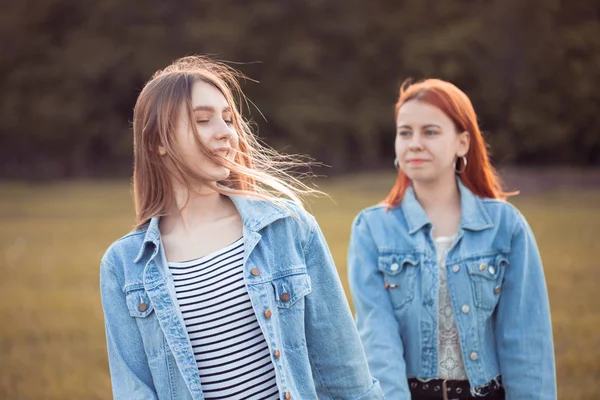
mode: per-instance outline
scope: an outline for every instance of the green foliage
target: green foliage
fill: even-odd
[[[393,109],[399,85],[405,78],[436,77],[452,81],[468,93],[475,106],[497,163],[516,163],[600,165],[600,5],[593,1],[535,0],[446,1],[388,0],[331,2],[320,0],[301,1],[229,0],[210,2],[147,0],[141,3],[110,0],[25,0],[6,3],[0,16],[0,174],[5,176],[58,177],[131,173],[131,113],[138,91],[155,70],[186,54],[208,53],[229,61],[261,84],[247,83],[243,87],[268,120],[265,122],[255,108],[246,114],[258,123],[261,137],[274,148],[307,153],[334,167],[328,173],[392,165]]]

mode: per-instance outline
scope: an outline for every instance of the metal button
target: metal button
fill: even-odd
[[[499,294],[501,290],[501,287],[500,286],[496,286],[494,289],[494,294]]]
[[[264,312],[264,316],[268,319],[271,318],[272,314],[272,312],[268,309]]]
[[[439,391],[440,390],[440,386],[439,385],[435,385],[437,386],[434,386],[434,391]]]
[[[459,271],[460,267],[459,265],[455,265],[452,267],[452,271],[456,273],[457,272]]]
[[[487,267],[488,266],[484,263],[482,263],[479,268],[481,271],[485,271]]]
[[[488,270],[490,274],[494,274],[495,272],[495,268],[491,266],[490,266]]]
[[[461,309],[462,312],[464,313],[468,313],[470,311],[470,307],[467,305],[463,305]]]
[[[257,268],[252,268],[251,270],[251,274],[254,276],[259,276],[260,274],[260,270]]]
[[[472,352],[470,355],[470,359],[474,361],[476,361],[478,358],[478,354],[476,352]]]
[[[425,383],[426,384],[423,384],[422,388],[423,390],[427,390],[429,388],[429,384]]]
[[[286,400],[290,400],[291,398],[291,394],[290,392],[286,392],[285,394],[285,398]]]
[[[148,308],[146,303],[143,302],[139,304],[138,309],[141,312],[143,312],[147,310],[147,308]]]
[[[460,387],[456,388],[456,392],[457,394],[461,394],[462,393],[462,389],[463,388]]]
[[[276,350],[274,354],[277,359],[281,358],[280,357],[280,351],[278,350]]]
[[[411,388],[416,388],[417,387],[417,383],[415,382],[411,382]]]
[[[399,265],[397,263],[393,263],[391,266],[391,270],[393,271],[397,271],[399,269]]]
[[[284,302],[288,302],[290,299],[290,295],[287,293],[283,293],[282,295],[281,293],[280,299]]]

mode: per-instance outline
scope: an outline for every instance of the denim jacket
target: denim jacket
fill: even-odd
[[[556,399],[555,365],[549,303],[542,264],[532,231],[518,210],[506,202],[476,197],[457,178],[461,199],[461,218],[459,230],[446,258],[448,288],[456,321],[465,369],[474,395],[480,392],[481,387],[501,375],[508,400]],[[356,312],[357,324],[373,376],[379,380],[387,399],[411,399],[406,378],[432,379],[438,376],[438,309],[439,275],[431,225],[412,188],[408,188],[400,205],[386,212],[386,206],[375,206],[362,211],[354,221],[349,249],[349,280]]]
[[[366,358],[330,253],[320,229],[312,216],[291,203],[286,203],[285,208],[266,201],[231,197],[243,220],[245,282],[258,322],[270,349],[281,399],[383,399],[378,382],[371,377]],[[101,261],[100,284],[104,312],[109,362],[113,392],[115,399],[204,399],[198,369],[175,294],[173,279],[168,269],[159,229],[159,218],[155,217],[144,227],[133,232],[112,244]],[[260,271],[258,275],[249,273],[254,267]]]

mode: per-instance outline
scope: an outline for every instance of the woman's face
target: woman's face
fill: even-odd
[[[399,109],[396,122],[397,130],[395,145],[396,156],[399,162],[399,167],[413,182],[430,183],[445,179],[454,179],[456,159],[465,155],[469,147],[469,136],[467,132],[457,133],[454,123],[447,115],[438,108],[428,103],[416,100],[410,100],[402,105]]]
[[[230,106],[221,92],[214,86],[203,81],[197,81],[193,86],[191,96],[193,112],[193,121],[189,121],[188,110],[185,104],[181,104],[176,133],[176,142],[183,157],[182,161],[196,172],[199,176],[208,181],[217,182],[229,178],[230,170],[223,165],[217,163],[204,155],[194,139],[195,133],[189,123],[195,123],[200,140],[207,149],[216,156],[233,161],[238,144],[238,136],[233,123],[233,113]]]

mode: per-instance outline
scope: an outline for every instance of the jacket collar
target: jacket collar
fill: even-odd
[[[492,221],[483,204],[481,199],[470,191],[462,182],[458,177],[457,184],[461,198],[461,215],[460,228],[464,230],[481,231],[493,227]],[[400,208],[407,222],[410,234],[413,234],[426,225],[431,224],[424,210],[416,197],[412,186],[406,189]]]
[[[298,206],[291,206],[292,202],[284,200],[271,201],[238,196],[229,196],[236,207],[241,217],[244,228],[255,232],[259,231],[270,224],[279,219],[291,216],[291,209]],[[155,248],[158,248],[160,243],[160,233],[159,226],[160,216],[154,216],[147,225],[145,236],[139,251],[134,262],[138,262],[142,257],[148,244],[153,244]]]

